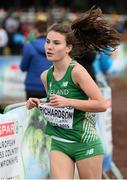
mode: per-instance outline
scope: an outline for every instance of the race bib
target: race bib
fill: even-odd
[[[41,104],[40,103],[39,108],[42,113],[42,114],[46,119],[48,121],[54,126],[56,126],[67,129],[72,129],[73,125],[73,120],[74,108],[71,107],[57,108],[50,106],[49,106],[45,104]]]

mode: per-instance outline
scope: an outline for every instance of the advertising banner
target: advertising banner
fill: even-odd
[[[44,135],[45,122],[42,120],[42,116],[40,114],[39,110],[35,109],[31,110],[27,110],[25,106],[22,106],[9,111],[4,114],[0,114],[0,178],[1,180],[8,179],[38,179],[47,178],[49,175],[49,151],[47,150],[50,145],[50,139]]]

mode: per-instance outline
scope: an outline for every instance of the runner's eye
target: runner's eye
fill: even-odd
[[[46,42],[48,45],[50,42],[50,40],[47,39]]]
[[[58,45],[61,44],[59,41],[54,41],[54,44]]]

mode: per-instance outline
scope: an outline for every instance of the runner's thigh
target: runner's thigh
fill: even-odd
[[[70,157],[63,153],[59,151],[54,150],[50,152],[50,168],[51,178],[54,179],[73,179],[74,173],[74,163]]]
[[[77,167],[78,169],[79,177],[82,179],[101,179],[102,177],[102,169],[103,155],[100,155],[96,156],[80,160],[76,162]]]

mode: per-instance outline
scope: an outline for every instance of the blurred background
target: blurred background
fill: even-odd
[[[87,0],[83,1],[79,0],[62,0],[64,1],[52,0],[35,1],[27,0],[23,1],[19,0],[10,0],[8,1],[1,1],[0,4],[0,28],[5,30],[4,36],[1,40],[2,41],[3,39],[3,45],[1,41],[0,48],[0,53],[4,55],[20,55],[22,51],[22,47],[26,40],[32,40],[33,37],[34,39],[34,34],[32,34],[33,25],[34,21],[38,19],[42,20],[46,18],[47,18],[49,25],[54,22],[57,21],[71,21],[75,19],[81,13],[89,9],[91,6],[96,5],[96,6],[101,8],[106,17],[116,28],[119,32],[122,32],[125,27],[124,26],[124,22],[126,21],[127,7],[127,1],[123,0],[121,4],[119,0],[112,0],[108,1],[104,0]],[[5,33],[7,33],[6,37]]]
[[[60,22],[64,21],[66,23],[70,22],[74,20],[83,12],[87,10],[94,5],[101,8],[107,21],[112,24],[121,35],[121,44],[115,52],[111,54],[112,62],[110,68],[105,71],[104,74],[112,91],[112,124],[113,150],[113,158],[124,178],[127,178],[127,135],[126,131],[127,123],[127,114],[126,110],[127,102],[127,39],[127,0],[84,0],[28,0],[10,0],[6,1],[0,1],[0,113],[3,113],[5,107],[9,104],[25,101],[24,78],[25,80],[26,73],[21,72],[19,65],[21,63],[23,46],[27,43],[34,40],[35,38],[33,27],[34,22],[37,20],[47,21],[48,25],[52,24],[54,22]]]

